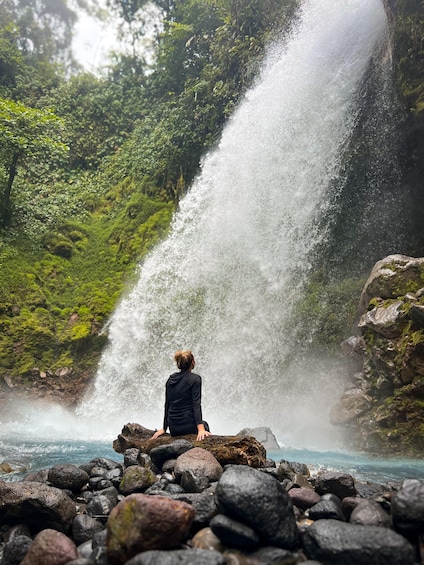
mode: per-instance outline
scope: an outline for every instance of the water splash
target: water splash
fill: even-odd
[[[206,156],[200,174],[175,215],[169,237],[150,254],[140,267],[138,284],[116,309],[109,328],[109,345],[101,360],[93,390],[77,409],[81,416],[109,421],[137,421],[148,427],[161,426],[164,386],[168,374],[174,370],[172,355],[177,348],[191,348],[196,355],[198,372],[203,376],[203,413],[216,433],[236,433],[245,426],[269,425],[283,442],[316,445],[318,437],[333,441],[327,422],[328,409],[343,385],[343,379],[335,380],[333,373],[340,370],[325,359],[308,359],[293,365],[291,361],[296,345],[292,340],[288,321],[315,247],[328,236],[321,220],[328,211],[341,162],[360,110],[359,89],[374,50],[384,34],[387,22],[381,0],[306,0],[299,21],[289,40],[271,50],[261,78],[227,124],[218,148]]]

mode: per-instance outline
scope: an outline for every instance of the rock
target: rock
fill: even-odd
[[[377,333],[389,339],[393,338],[400,337],[408,322],[408,318],[403,310],[403,301],[397,301],[386,306],[377,307],[363,314],[358,324],[358,326],[361,330],[365,328],[371,328]]]
[[[421,328],[424,328],[424,306],[422,305],[412,304],[410,310],[409,309],[409,314],[414,323]]]
[[[158,479],[151,469],[139,466],[130,466],[125,470],[119,486],[119,490],[122,494],[127,495],[136,492],[144,492],[151,486],[156,483]]]
[[[119,453],[124,453],[126,449],[137,448],[141,451],[147,453],[151,456],[154,463],[160,468],[156,463],[152,451],[157,447],[173,443],[177,439],[182,439],[189,442],[195,447],[200,447],[212,453],[222,466],[229,464],[244,465],[248,465],[252,467],[264,467],[266,462],[266,451],[261,443],[251,436],[221,436],[215,435],[209,436],[201,441],[197,441],[195,434],[175,438],[167,434],[161,436],[154,440],[145,438],[145,432],[138,430],[147,430],[138,424],[127,424],[123,428],[117,439],[113,443],[113,448]],[[166,460],[161,459],[162,463]]]
[[[413,565],[415,561],[414,549],[406,539],[390,529],[374,526],[363,526],[332,520],[319,520],[306,529],[303,538],[303,544],[305,553],[308,558],[333,565],[396,565]]]
[[[101,493],[94,495],[87,505],[86,510],[87,514],[93,518],[102,521],[106,521],[109,515],[116,504],[116,500],[106,495],[102,494]]]
[[[76,466],[71,464],[63,464],[59,465],[56,465],[48,470],[48,480],[51,485],[61,489],[68,489],[74,492],[79,492],[88,481],[89,477],[88,473]]]
[[[334,494],[341,500],[345,497],[356,495],[356,490],[354,484],[354,480],[352,476],[346,473],[326,472],[316,476],[315,489],[317,493],[322,495],[328,493]]]
[[[269,427],[257,427],[255,428],[245,428],[238,433],[237,436],[251,436],[255,438],[264,446],[267,451],[276,451],[281,449],[277,441],[275,436]]]
[[[330,408],[329,419],[331,424],[336,425],[345,425],[355,421],[355,419],[369,411],[373,405],[372,397],[360,389],[355,388],[353,389],[347,389],[336,404]]]
[[[168,460],[172,460],[177,458],[184,453],[190,450],[194,447],[192,443],[184,439],[174,440],[167,444],[162,445],[155,447],[151,450],[149,454],[153,463],[158,469],[162,469],[163,464]]]
[[[112,510],[107,523],[107,555],[112,564],[119,564],[124,563],[132,557],[141,552],[156,549],[171,549],[177,547],[187,536],[194,518],[195,511],[189,504],[161,496],[151,496],[136,493],[126,497]]]
[[[223,471],[222,467],[214,456],[208,451],[200,447],[196,447],[184,453],[177,458],[174,470],[176,478],[181,477],[184,473],[191,472],[201,477],[205,477],[206,481],[205,487],[211,482],[218,481]]]
[[[417,480],[409,480],[404,482],[403,487],[393,496],[391,507],[391,513],[394,526],[398,531],[408,533],[406,532],[422,531],[424,524],[424,482]]]
[[[388,256],[375,264],[365,285],[361,295],[360,304],[360,312],[362,314],[367,309],[370,299],[374,297],[378,297],[384,299],[395,299],[403,294],[407,294],[411,282],[417,282],[419,289],[420,277],[424,264],[424,258],[415,258],[397,254]]]
[[[202,549],[213,550],[222,553],[224,552],[225,548],[222,544],[219,538],[215,535],[210,527],[206,527],[197,532],[193,537],[191,542],[193,548]]]
[[[248,554],[255,565],[290,565],[298,563],[307,564],[303,560],[304,556],[300,558],[296,555],[284,549],[273,547],[262,547]]]
[[[164,551],[154,550],[141,553],[128,561],[125,565],[225,565],[227,562],[224,556],[217,552],[212,550],[193,549],[189,550],[184,550]]]
[[[221,541],[225,545],[232,547],[246,550],[250,550],[257,547],[259,544],[259,537],[253,529],[246,525],[238,521],[232,519],[227,516],[218,513],[210,522],[210,527],[212,531]]]
[[[365,499],[355,506],[350,516],[350,523],[374,526],[390,527],[391,523],[390,516],[381,506],[380,504],[372,500]]]
[[[137,465],[138,463],[138,456],[140,452],[141,451],[137,448],[130,448],[125,450],[124,455],[124,467],[128,467],[130,466]]]
[[[226,469],[218,482],[215,494],[218,507],[224,514],[249,526],[257,532],[265,543],[289,549],[293,548],[297,542],[297,531],[292,502],[289,496],[278,481],[273,478],[247,466],[231,466]]]
[[[75,542],[77,546],[93,538],[94,534],[104,529],[103,523],[87,514],[78,514],[74,519],[72,525],[72,535]]]
[[[345,517],[342,511],[341,504],[337,503],[333,500],[328,500],[324,499],[319,502],[313,506],[309,509],[309,517],[313,520],[331,519],[336,520],[345,521]]]
[[[208,525],[211,519],[219,512],[215,500],[214,493],[207,490],[200,493],[192,493],[178,494],[173,496],[174,499],[186,502],[193,506],[195,513],[193,524],[193,528],[197,530]]]
[[[28,536],[24,535],[17,535],[11,539],[4,545],[3,552],[3,556],[1,560],[1,565],[19,565],[24,558],[26,554],[33,542],[32,538]]]
[[[70,561],[79,557],[77,549],[74,543],[64,534],[55,530],[49,529],[44,529],[36,536],[24,559],[22,560],[21,565],[65,565]]]
[[[311,488],[300,487],[302,488],[291,488],[288,492],[288,494],[292,500],[293,504],[299,509],[304,511],[318,503],[321,499],[320,495]]]
[[[46,528],[52,528],[63,532],[68,530],[76,514],[75,503],[61,490],[41,483],[31,482],[13,482],[7,483],[0,480],[0,524],[12,524],[20,522],[27,524],[36,531]]]

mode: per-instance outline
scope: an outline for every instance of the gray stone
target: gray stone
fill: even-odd
[[[389,529],[375,526],[363,526],[332,520],[319,520],[306,529],[303,538],[303,544],[305,553],[308,558],[317,560],[330,565],[392,565],[415,565],[415,553],[413,547],[404,537]]]

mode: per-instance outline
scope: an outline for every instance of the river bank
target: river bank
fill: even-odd
[[[255,468],[245,465],[222,465],[211,453],[184,440],[153,448],[148,455],[137,449],[129,449],[113,457],[96,457],[83,464],[59,463],[25,476],[23,480],[8,482],[0,481],[2,565],[46,563],[47,551],[61,552],[61,556],[49,556],[49,563],[81,565],[208,563],[225,564],[302,563],[311,559],[321,563],[350,564],[420,564],[419,546],[424,509],[419,506],[424,494],[424,484],[417,480],[377,482],[360,480],[352,474],[306,465],[300,461],[286,460],[280,452],[267,459],[263,467]]]

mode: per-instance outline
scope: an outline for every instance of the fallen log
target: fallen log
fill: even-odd
[[[184,439],[188,441],[195,447],[200,447],[212,453],[222,466],[229,464],[246,465],[257,468],[265,466],[266,460],[266,449],[259,441],[252,436],[228,436],[212,435],[207,437],[201,441],[197,441],[195,434],[182,436],[172,436],[169,434],[164,434],[156,439],[151,439],[154,432],[136,423],[127,423],[123,428],[121,432],[113,442],[113,449],[119,453],[124,453],[127,449],[136,448],[142,452],[147,454],[154,448],[160,446],[169,444],[178,439]]]

